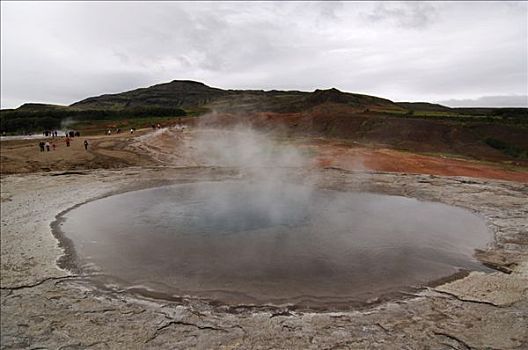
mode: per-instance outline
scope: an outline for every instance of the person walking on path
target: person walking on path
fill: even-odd
[[[50,144],[47,140],[45,144],[46,150],[47,151],[49,152],[50,150]]]
[[[51,145],[52,145],[52,150],[55,151],[56,147],[56,145],[53,141]]]
[[[84,143],[85,150],[89,149],[88,148],[88,144],[89,144],[87,140],[85,140]]]
[[[66,137],[65,142],[66,142],[66,146],[69,147],[70,147],[70,138],[68,137]]]
[[[39,142],[39,144],[40,152],[44,152],[45,150],[45,143],[43,141]]]

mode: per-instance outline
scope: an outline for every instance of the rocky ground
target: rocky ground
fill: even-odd
[[[361,190],[406,196],[464,207],[477,213],[485,219],[495,238],[487,250],[476,253],[479,259],[497,270],[491,273],[473,272],[463,278],[408,294],[406,298],[375,302],[360,309],[344,312],[306,312],[286,307],[223,306],[185,298],[171,301],[162,301],[117,291],[106,291],[95,288],[86,277],[58,267],[67,265],[62,244],[53,235],[50,225],[58,214],[78,204],[114,193],[164,184],[245,178],[250,170],[237,168],[186,165],[182,159],[182,167],[145,165],[114,169],[86,169],[71,171],[54,171],[1,176],[1,349],[185,349],[189,348],[288,349],[528,349],[528,187],[525,183],[485,179],[368,171],[350,171],[334,167],[288,169],[287,176],[293,181],[310,178],[320,187],[351,191]],[[155,143],[144,142],[135,146],[144,156],[157,147]],[[167,160],[168,154],[159,154],[160,161]]]

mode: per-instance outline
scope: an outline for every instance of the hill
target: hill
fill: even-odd
[[[415,111],[448,111],[452,108],[443,105],[430,103],[426,102],[398,102],[397,104],[404,108],[408,110]]]
[[[39,103],[25,103],[16,109],[17,111],[24,112],[34,112],[49,111],[64,110],[68,108],[68,106],[60,105],[49,104]]]
[[[109,110],[114,110],[134,108],[164,107],[165,108],[187,108],[196,107],[207,103],[219,97],[229,95],[229,92],[221,89],[213,88],[199,82],[183,80],[175,80],[168,83],[159,84],[146,88],[141,88],[121,93],[113,94],[107,94],[95,97],[91,97],[72,104],[70,107],[76,109],[85,109],[96,110],[100,109]]]
[[[11,133],[40,132],[45,129],[60,129],[66,125],[84,130],[89,133],[103,133],[109,128],[139,128],[158,123],[165,125],[174,124],[187,115],[186,122],[191,123],[212,111],[216,112],[215,123],[221,126],[243,121],[262,129],[285,132],[290,135],[313,136],[347,140],[413,151],[460,155],[480,160],[505,161],[528,165],[528,108],[455,108],[424,102],[394,102],[380,97],[344,92],[334,88],[309,92],[300,91],[226,90],[208,86],[199,82],[184,80],[175,80],[170,82],[124,92],[87,98],[67,106],[27,103],[16,109],[0,111],[0,128],[2,132]]]
[[[147,108],[154,107],[192,109],[204,107],[224,112],[251,111],[299,112],[325,102],[343,103],[356,108],[365,108],[373,106],[402,109],[391,101],[377,97],[343,92],[336,89],[318,90],[312,92],[290,91],[236,90],[224,90],[208,86],[199,82],[184,80],[175,80],[171,82],[116,94],[109,94],[88,98],[70,105],[73,109],[92,110],[115,110],[135,108]]]

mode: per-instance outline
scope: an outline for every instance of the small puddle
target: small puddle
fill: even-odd
[[[474,249],[485,247],[492,237],[481,218],[464,209],[441,204],[388,195],[320,190],[295,185],[242,182],[212,182],[159,187],[116,195],[86,203],[66,213],[60,229],[72,242],[82,270],[88,273],[98,272],[94,278],[105,284],[116,284],[125,289],[142,290],[161,295],[198,297],[229,304],[295,304],[310,308],[341,307],[366,303],[403,290],[411,286],[423,285],[464,270],[488,270],[473,258]]]

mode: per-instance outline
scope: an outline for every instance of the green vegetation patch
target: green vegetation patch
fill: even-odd
[[[159,123],[165,126],[165,125],[177,122],[179,117],[147,117],[145,118],[119,119],[120,120],[91,120],[75,122],[69,126],[70,129],[82,131],[83,135],[96,135],[105,134],[109,129],[115,132],[115,129],[119,128],[123,132],[127,132],[132,128],[137,129],[148,128]]]
[[[510,156],[515,158],[524,159],[528,158],[528,151],[521,148],[498,139],[492,138],[485,138],[485,143],[491,147],[496,149]]]
[[[116,121],[128,119],[148,119],[164,117],[178,117],[187,116],[184,110],[176,108],[150,107],[142,107],[119,110],[86,110],[64,109],[26,110],[6,110],[0,111],[0,132],[9,134],[35,132],[41,132],[45,130],[60,129],[68,127],[74,123],[80,123],[90,121]]]

